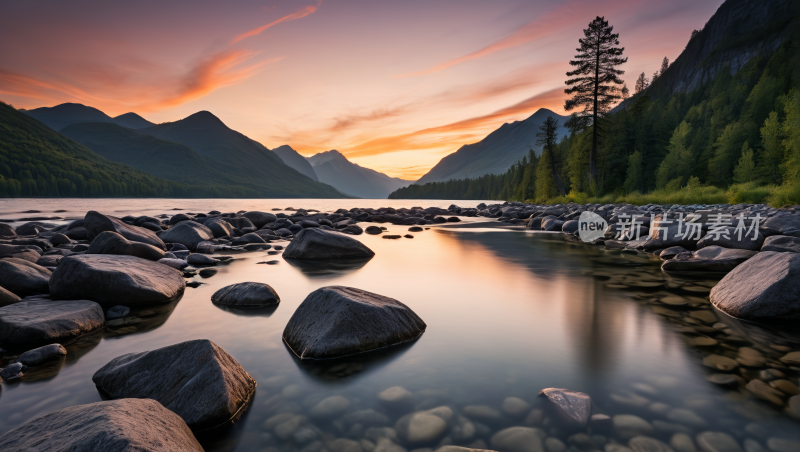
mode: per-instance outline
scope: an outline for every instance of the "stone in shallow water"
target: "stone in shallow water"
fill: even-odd
[[[311,408],[309,414],[314,417],[331,417],[342,413],[348,409],[351,404],[348,399],[340,395],[336,395],[324,399]]]
[[[273,288],[267,284],[255,282],[245,282],[229,285],[219,290],[212,295],[211,300],[214,304],[225,306],[242,307],[258,307],[273,306],[280,303],[280,298]]]
[[[563,422],[573,427],[584,428],[588,422],[591,412],[591,397],[587,394],[562,388],[547,388],[540,391],[539,396],[545,400],[553,413],[557,417]]]
[[[524,427],[512,427],[500,431],[493,435],[490,442],[492,449],[502,452],[542,452],[544,451],[541,439],[543,433],[532,428]]]
[[[84,226],[87,231],[89,239],[93,239],[102,232],[107,231],[116,232],[120,234],[126,239],[131,241],[149,244],[163,250],[165,249],[165,244],[154,232],[147,229],[127,224],[115,217],[103,215],[95,211],[90,211],[85,215],[84,222]]]
[[[638,436],[631,439],[628,445],[635,452],[674,452],[672,448],[657,439],[645,436]]]
[[[20,378],[24,375],[22,372],[25,366],[21,363],[17,362],[8,365],[4,368],[0,369],[0,379],[7,381],[11,381]]]
[[[67,351],[61,344],[50,344],[23,353],[17,358],[17,362],[21,363],[27,366],[32,366],[40,364],[52,359],[61,358],[67,355]]]
[[[164,242],[169,243],[179,243],[185,246],[190,250],[195,250],[201,242],[213,240],[214,236],[213,232],[207,227],[199,223],[192,221],[182,221],[171,228],[161,235]]]
[[[800,448],[800,440],[772,437],[767,440],[767,446],[771,451],[776,452],[797,452]]]
[[[330,232],[315,228],[307,228],[299,232],[287,247],[283,255],[287,259],[333,259],[353,257],[369,257],[374,256],[374,252],[357,240],[346,235],[335,232]]]
[[[722,432],[716,432],[706,431],[697,435],[696,440],[701,451],[706,452],[743,452],[737,441],[731,436]]]
[[[122,255],[74,255],[63,258],[50,279],[50,293],[55,297],[71,299],[87,299],[100,302],[115,303],[124,303],[129,306],[152,303],[167,303],[182,294],[185,288],[185,282],[179,271],[166,265],[132,256]]]
[[[746,384],[746,389],[758,397],[774,404],[781,407],[784,403],[782,399],[784,395],[782,392],[770,386],[761,380],[754,379]]]
[[[112,319],[126,316],[130,311],[129,307],[118,305],[111,308],[107,311],[106,318],[108,319]]]
[[[93,301],[85,300],[66,300],[52,301],[35,300],[25,301],[0,308],[0,343],[11,346],[22,347],[37,344],[59,342],[69,340],[95,331],[103,327],[105,319],[101,306]]]
[[[691,410],[677,408],[670,410],[667,414],[667,418],[674,422],[694,427],[702,427],[708,424],[706,421]]]
[[[156,400],[182,417],[193,430],[204,430],[223,424],[233,418],[247,403],[255,391],[256,382],[235,359],[219,346],[208,340],[193,340],[150,351],[128,354],[115,358],[96,372],[92,379],[100,390],[112,398],[150,398]],[[152,375],[157,368],[157,376]]]
[[[716,355],[709,355],[703,358],[703,364],[709,367],[723,371],[729,371],[737,367],[738,367],[739,363],[733,359],[723,356],[714,354]]]
[[[202,448],[183,420],[177,415],[151,399],[123,399],[112,401],[106,401],[64,408],[32,420],[0,436],[0,449],[7,451],[92,451],[115,452],[144,451],[203,452]]]
[[[792,366],[800,366],[800,351],[797,351],[788,353],[780,359],[781,362]]]
[[[671,438],[670,443],[671,447],[677,452],[697,452],[694,442],[691,437],[687,434],[683,433],[675,433]]]
[[[524,400],[516,397],[509,397],[503,400],[502,408],[505,413],[512,416],[522,416],[526,414],[530,411],[531,405]]]
[[[400,386],[395,386],[382,391],[378,395],[378,399],[380,403],[390,410],[399,411],[409,410],[413,408],[413,403],[414,399],[412,393]]]
[[[453,412],[447,407],[441,407],[431,410],[412,413],[402,417],[397,422],[395,426],[398,437],[405,443],[412,445],[423,444],[433,442],[444,434],[447,429],[447,422],[452,418]]]
[[[642,435],[648,435],[652,433],[654,429],[650,423],[643,419],[637,416],[628,414],[620,414],[612,417],[614,428],[618,435],[623,438],[630,438]]]
[[[416,339],[425,331],[426,325],[413,311],[399,301],[363,290],[340,286],[327,286],[312,292],[297,309],[289,321],[283,333],[283,339],[295,354],[302,359],[331,359],[360,353],[406,342]],[[317,229],[305,229],[304,231],[314,231]]]

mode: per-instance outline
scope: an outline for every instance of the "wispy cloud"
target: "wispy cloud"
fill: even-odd
[[[316,4],[306,6],[291,14],[282,17],[274,21],[262,26],[241,34],[235,38],[230,43],[230,45],[234,44],[246,38],[258,35],[273,26],[283,22],[299,19],[307,16],[315,12],[321,4],[321,0],[318,0]]]
[[[406,111],[407,107],[397,107],[393,108],[379,108],[365,114],[349,114],[337,117],[334,119],[334,123],[328,130],[332,132],[339,132],[359,126],[365,123],[379,121],[400,116]]]
[[[135,72],[135,68],[123,65],[99,71],[95,78],[87,77],[80,82],[54,77],[49,79],[16,73],[0,69],[0,93],[39,100],[63,102],[70,101],[88,103],[97,108],[113,111],[129,111],[133,109],[144,113],[175,106],[204,96],[220,88],[238,83],[253,76],[262,66],[277,61],[281,58],[268,59],[256,62],[252,61],[258,53],[244,50],[227,49],[210,55],[195,62],[182,74],[176,76],[158,75],[136,80],[124,77],[126,73]]]

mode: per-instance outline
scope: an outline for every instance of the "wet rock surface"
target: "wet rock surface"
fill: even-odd
[[[269,306],[274,306],[280,303],[280,298],[273,288],[267,284],[255,282],[243,282],[224,287],[213,294],[211,300],[214,304],[226,306],[249,308],[255,308]]]
[[[98,389],[112,398],[145,398],[154,399],[180,416],[193,431],[204,430],[224,424],[230,420],[245,407],[255,391],[256,382],[234,358],[213,342],[206,340],[193,340],[150,351],[128,354],[116,358],[98,370],[92,378]],[[159,369],[157,378],[152,378],[152,369]]]
[[[144,399],[124,399],[100,402],[63,408],[30,421],[0,437],[0,449],[7,451],[83,451],[99,450],[111,452],[148,451],[202,452],[203,448],[180,417],[154,400]]]
[[[309,228],[301,230],[287,247],[283,254],[285,259],[309,259],[307,260],[349,258],[374,256],[374,252],[357,240],[342,234],[322,230],[314,228]]]
[[[391,298],[354,288],[339,286],[331,286],[321,288],[311,293],[297,309],[284,330],[283,339],[297,356],[302,359],[332,359],[369,351],[417,339],[425,330],[426,325],[410,308],[398,301]]]
[[[105,319],[101,306],[90,300],[71,300],[49,301],[24,301],[0,308],[0,344],[16,347],[22,347],[47,343],[66,341],[95,331],[103,327]]]

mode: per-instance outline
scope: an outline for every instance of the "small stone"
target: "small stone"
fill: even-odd
[[[309,414],[314,417],[330,417],[341,413],[347,410],[350,406],[350,401],[345,397],[337,395],[338,396],[332,396],[322,400],[318,403],[310,410]]]
[[[693,440],[689,435],[682,433],[677,433],[672,436],[670,443],[671,447],[677,452],[696,452],[697,450]]]
[[[200,277],[204,278],[208,278],[213,276],[217,274],[219,270],[212,268],[203,268],[205,269],[201,269],[198,273]]]
[[[584,428],[588,422],[591,412],[591,397],[587,394],[566,389],[554,388],[547,388],[540,391],[539,396],[543,398],[548,402],[550,407],[562,421],[577,427]]]
[[[628,414],[621,414],[612,417],[614,427],[619,436],[625,438],[631,438],[636,436],[652,434],[654,428],[650,423],[643,419],[637,416]]]
[[[112,319],[126,316],[130,311],[129,307],[118,305],[109,309],[106,314],[106,319]]]
[[[22,370],[25,366],[21,363],[17,362],[11,364],[0,370],[0,378],[6,381],[9,381],[17,379],[23,376]]]
[[[544,446],[547,452],[564,452],[566,449],[566,445],[560,440],[553,437],[549,437],[544,440]]]
[[[696,439],[699,447],[703,452],[742,452],[741,448],[735,439],[731,436],[725,433],[719,432],[712,432],[709,431],[698,434]]]
[[[500,431],[493,435],[490,442],[492,449],[504,452],[543,452],[544,450],[539,432],[535,429],[526,427],[512,427]]]
[[[788,401],[788,410],[790,414],[796,418],[800,419],[800,395],[792,396]]]
[[[800,440],[795,440],[780,438],[772,437],[767,440],[767,446],[771,451],[776,452],[795,452],[800,451]]]
[[[787,354],[779,360],[785,364],[793,366],[800,366],[800,351],[796,351]]]
[[[673,409],[667,414],[667,418],[672,421],[682,424],[694,427],[702,427],[708,424],[706,421],[692,411],[685,409]]]
[[[66,349],[61,344],[50,344],[45,346],[33,349],[23,353],[17,359],[18,362],[26,366],[31,366],[40,364],[49,360],[64,357],[67,353]]]
[[[756,441],[749,438],[744,441],[743,445],[745,452],[766,452],[766,449],[762,446]]]
[[[378,398],[381,404],[392,410],[409,410],[413,408],[413,394],[404,388],[399,386],[395,386],[387,389],[378,394]]]
[[[503,400],[502,409],[506,414],[513,416],[522,416],[529,412],[531,405],[524,400],[516,397],[509,397]]]
[[[752,348],[748,347],[743,347],[739,349],[739,353],[736,360],[740,363],[746,366],[751,367],[765,367],[767,359],[758,351]]]
[[[470,419],[487,422],[493,422],[501,419],[501,414],[497,410],[485,405],[470,405],[465,407],[461,410],[462,414]]]
[[[445,432],[447,428],[447,421],[435,410],[431,410],[413,413],[405,416],[399,419],[395,427],[399,437],[409,444],[422,444],[434,441],[442,436]]]
[[[657,439],[645,436],[638,436],[631,439],[628,445],[635,452],[674,452],[672,448]]]
[[[770,385],[786,394],[791,395],[796,395],[800,394],[800,387],[789,381],[784,379],[781,379],[770,382]]]
[[[714,354],[706,356],[703,360],[703,364],[709,367],[723,371],[731,371],[739,365],[736,361],[730,358],[719,355]]]
[[[784,404],[782,399],[783,393],[773,388],[761,380],[755,379],[747,383],[746,388],[753,394],[760,398],[768,401],[776,405],[781,406]]]
[[[739,379],[736,375],[730,374],[721,374],[717,373],[706,376],[706,379],[710,382],[722,386],[730,386],[738,384]]]

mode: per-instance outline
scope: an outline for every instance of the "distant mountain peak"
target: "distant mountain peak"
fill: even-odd
[[[139,115],[133,112],[129,112],[112,118],[115,123],[121,126],[133,129],[145,128],[154,126],[155,124],[145,119]]]
[[[192,123],[202,124],[206,126],[210,126],[213,125],[227,127],[220,119],[210,112],[204,110],[195,113],[181,120]]]

